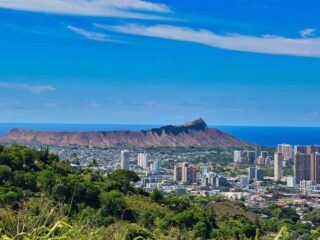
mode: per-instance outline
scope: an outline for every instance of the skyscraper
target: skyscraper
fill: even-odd
[[[252,180],[256,178],[256,168],[254,167],[249,167],[248,170],[248,176],[250,180]]]
[[[278,149],[278,152],[283,154],[283,159],[284,161],[291,160],[292,158],[292,146],[289,144],[278,144],[277,151]]]
[[[316,152],[315,152],[311,154],[311,158],[310,175],[310,180],[320,182],[320,153]]]
[[[194,166],[187,163],[182,163],[182,182],[186,183],[187,184],[191,184],[196,182],[196,168]]]
[[[259,168],[255,169],[255,179],[259,181],[263,181],[264,177],[264,171],[261,169],[257,169]]]
[[[241,163],[241,153],[242,155],[241,151],[237,150],[235,150],[234,153],[234,162],[237,163]]]
[[[161,170],[161,164],[159,160],[157,160],[153,162],[153,170],[156,172],[160,172]]]
[[[147,169],[149,164],[148,163],[148,154],[146,153],[138,153],[137,160],[138,166],[139,166],[144,169]]]
[[[311,166],[311,155],[309,155],[297,152],[294,156],[294,176],[296,179],[297,183],[300,183],[300,181],[305,180],[310,180]]]
[[[306,154],[307,152],[307,147],[305,146],[299,145],[295,145],[294,148],[294,154],[301,153]]]
[[[281,180],[281,179],[283,175],[283,154],[278,152],[277,151],[274,155],[274,179],[277,181]]]
[[[240,187],[243,188],[247,188],[249,185],[249,180],[248,176],[242,175],[244,176],[240,176]]]
[[[262,150],[262,146],[258,144],[255,145],[256,158],[258,158],[260,155]]]
[[[182,165],[180,164],[176,164],[174,167],[174,181],[180,182],[181,180],[182,182]]]
[[[121,169],[129,169],[129,151],[125,150],[124,150],[122,151],[121,152],[120,168]]]
[[[306,147],[306,154],[310,155],[314,153],[319,152],[320,148],[319,145],[310,145]]]
[[[256,160],[256,152],[254,151],[247,151],[247,155],[248,161],[250,164],[254,164]]]

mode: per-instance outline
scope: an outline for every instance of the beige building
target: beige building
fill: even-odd
[[[281,180],[281,179],[283,175],[283,154],[279,152],[276,152],[274,155],[274,179],[277,181]]]
[[[174,180],[177,181],[181,181],[187,184],[191,184],[196,182],[196,170],[195,166],[185,162],[186,163],[180,163],[174,166]]]
[[[292,154],[293,150],[291,145],[289,144],[278,144],[278,152],[283,154],[283,159],[284,161],[291,160],[292,158]]]
[[[311,154],[311,160],[310,165],[311,163],[310,170],[310,180],[320,182],[320,153],[315,152]]]

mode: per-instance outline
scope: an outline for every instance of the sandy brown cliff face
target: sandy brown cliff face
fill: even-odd
[[[128,144],[139,147],[183,147],[200,146],[204,147],[215,146],[243,146],[247,144],[230,135],[213,128],[208,128],[206,124],[202,119],[199,119],[180,126],[174,126],[170,125],[145,131],[118,131],[96,132],[60,132],[38,131],[15,129],[12,130],[0,138],[0,141],[17,141],[34,142],[44,144],[62,146],[67,146],[74,145],[94,147],[111,147]]]

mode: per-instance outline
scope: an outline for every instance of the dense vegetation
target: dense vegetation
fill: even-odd
[[[253,211],[247,208],[240,202],[230,202],[218,197],[209,198],[190,196],[165,196],[158,191],[153,191],[150,195],[141,189],[132,188],[132,183],[140,179],[134,172],[123,170],[117,170],[106,176],[86,169],[82,170],[74,170],[67,161],[60,161],[56,155],[49,153],[48,149],[37,151],[17,144],[10,147],[0,146],[0,239],[112,239],[116,240],[121,239],[129,240],[134,239],[249,239],[273,239],[276,233],[284,226],[288,227],[287,236],[296,239],[300,236],[317,236],[318,232],[311,229],[310,225],[304,224],[297,224],[298,217],[294,209],[282,209],[275,206],[262,210]],[[311,213],[309,217],[315,221],[320,221],[316,214]],[[260,214],[265,214],[270,217],[266,220],[260,219]]]

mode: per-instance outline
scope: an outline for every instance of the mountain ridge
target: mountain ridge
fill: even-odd
[[[172,125],[168,125],[157,128],[153,128],[149,130],[131,131],[101,131],[79,132],[69,132],[63,131],[59,132],[51,131],[39,131],[19,129],[12,129],[7,133],[0,137],[0,141],[14,141],[33,142],[50,145],[65,146],[75,145],[93,147],[111,147],[129,144],[138,147],[188,147],[197,146],[201,147],[218,146],[244,146],[248,144],[235,137],[221,131],[215,128],[209,128],[205,121],[201,118],[200,118],[178,126]]]

